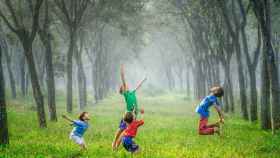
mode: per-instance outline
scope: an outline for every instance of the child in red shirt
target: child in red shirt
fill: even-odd
[[[124,120],[127,125],[127,127],[124,131],[121,138],[122,143],[124,148],[129,152],[134,153],[138,153],[140,150],[139,146],[133,141],[133,138],[136,137],[137,133],[138,127],[142,126],[144,123],[143,117],[144,111],[142,108],[141,113],[142,119],[140,120],[136,120],[135,115],[134,116],[133,112],[126,112],[126,113],[123,120]]]

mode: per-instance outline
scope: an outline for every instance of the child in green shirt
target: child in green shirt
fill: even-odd
[[[119,91],[122,96],[123,94],[126,104],[126,111],[124,112],[134,112],[136,117],[137,115],[139,110],[138,109],[136,94],[136,92],[146,80],[146,78],[143,79],[133,91],[129,90],[127,84],[125,80],[124,71],[124,67],[125,66],[121,65],[121,76],[122,84]],[[127,126],[123,119],[121,119],[119,126],[119,128],[116,133],[115,136],[114,140],[112,144],[112,147],[114,150],[120,145],[116,143],[119,138],[123,132],[127,127]]]

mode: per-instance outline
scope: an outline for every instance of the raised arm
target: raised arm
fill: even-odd
[[[70,122],[74,122],[72,119],[65,115],[62,115],[62,119],[63,118],[68,121]]]
[[[137,86],[135,89],[137,91],[147,79],[146,76]]]
[[[126,87],[126,84],[124,72],[124,65],[122,63],[121,68],[121,78],[123,86]]]

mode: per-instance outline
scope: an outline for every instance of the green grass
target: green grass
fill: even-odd
[[[269,132],[260,130],[257,124],[252,124],[242,120],[235,116],[227,115],[225,123],[222,128],[222,136],[200,136],[197,134],[198,116],[194,112],[196,102],[188,101],[185,96],[167,94],[162,96],[148,97],[144,95],[139,96],[139,102],[145,109],[145,125],[140,128],[136,140],[136,142],[141,146],[142,152],[134,157],[165,158],[183,158],[187,157],[194,158],[215,158],[222,157],[227,158],[252,157],[266,157],[268,158],[279,157],[280,153],[280,134],[273,135]],[[17,158],[34,157],[53,157],[57,158],[66,157],[114,158],[126,157],[133,157],[128,153],[121,147],[119,151],[115,152],[111,151],[111,143],[116,129],[123,113],[124,103],[120,96],[112,96],[96,105],[88,105],[88,110],[91,115],[90,127],[85,135],[85,139],[88,145],[88,150],[80,154],[79,147],[68,138],[69,133],[72,129],[67,122],[61,119],[61,114],[65,113],[65,106],[64,97],[57,97],[59,119],[57,123],[48,122],[48,129],[39,129],[37,121],[36,112],[34,111],[32,98],[19,99],[16,101],[9,101],[8,115],[10,139],[10,145],[6,148],[0,149],[0,157],[13,157]],[[80,113],[76,111],[70,116],[74,118]],[[214,114],[211,121],[215,121],[218,117]]]

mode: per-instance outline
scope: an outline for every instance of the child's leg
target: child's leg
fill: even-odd
[[[77,144],[81,147],[82,151],[83,150],[87,148],[84,140],[83,137],[81,137],[71,134],[70,136],[70,140],[71,139]]]
[[[132,153],[134,154],[139,154],[141,152],[141,148],[139,146],[137,150]]]
[[[120,140],[120,137],[125,129],[126,129],[126,125],[124,121],[122,119],[119,126],[119,129],[116,131],[113,143],[112,144],[112,148],[114,149],[118,148],[118,147],[120,144],[121,143],[117,141]]]
[[[207,122],[208,124],[208,118],[201,118],[199,124],[199,134],[202,135],[210,135],[214,134],[215,130],[213,127],[208,127]]]
[[[213,128],[203,128],[205,129],[201,129],[199,132],[200,135],[213,135],[215,133],[215,129]]]
[[[86,144],[80,144],[81,150],[86,150],[87,148]]]
[[[139,153],[140,152],[140,148],[139,147],[133,140],[133,138],[124,136],[122,142],[123,142],[123,146],[127,151],[132,153],[133,154]]]
[[[218,122],[211,124],[205,126],[208,128],[212,128],[216,127],[219,128],[220,126],[219,122]]]

